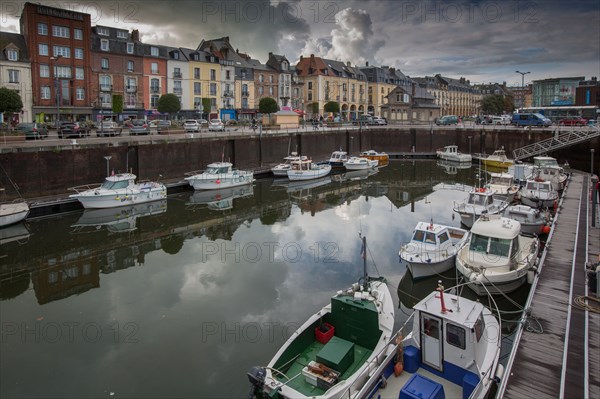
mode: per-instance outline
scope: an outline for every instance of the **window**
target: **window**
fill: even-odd
[[[18,61],[18,51],[13,49],[9,49],[11,50],[7,50],[7,59],[10,61]]]
[[[488,242],[488,237],[484,236],[481,236],[477,234],[473,234],[471,240],[469,248],[469,250],[476,252],[480,252],[485,253],[487,252]]]
[[[428,336],[435,339],[440,339],[440,335],[439,320],[423,315],[423,332]]]
[[[216,98],[212,98],[210,99],[211,103],[211,107],[216,107],[217,103]]]
[[[70,48],[65,46],[54,46],[53,49],[53,53],[54,57],[62,56],[62,57],[66,58],[70,58]]]
[[[107,107],[111,105],[112,103],[112,97],[110,93],[100,93],[100,101],[102,105],[103,106]]]
[[[308,82],[308,90],[312,90],[313,87],[312,82]]]
[[[509,257],[510,250],[511,240],[507,239],[499,239],[501,238],[490,237],[490,241],[489,252],[490,255],[494,255],[506,257]]]
[[[199,82],[194,82],[194,94],[199,95],[201,94],[201,83]]]
[[[230,80],[231,76],[230,78],[230,72],[228,69],[226,72],[226,80]]]
[[[151,73],[156,74],[158,74],[158,63],[151,63]]]
[[[264,88],[261,86],[260,85],[258,92],[259,92],[259,96],[262,96],[264,92]]]
[[[211,83],[210,86],[210,95],[215,96],[216,96],[217,92],[217,88],[215,83]]]
[[[210,80],[216,80],[216,71],[215,69],[211,69],[210,72]]]
[[[117,38],[127,39],[128,37],[128,32],[124,31],[117,31]]]
[[[48,25],[44,23],[38,23],[38,34],[41,35],[48,35]]]
[[[49,65],[45,64],[40,64],[40,77],[50,77],[49,69]]]
[[[74,39],[79,40],[83,40],[83,30],[75,28],[74,31]]]
[[[112,84],[111,77],[107,75],[101,75],[100,78],[100,90],[105,91],[111,91],[112,89]]]
[[[273,96],[273,87],[271,87],[273,86],[269,87],[269,95],[272,96]]]
[[[134,69],[134,61],[131,61],[131,60],[127,62],[127,68],[128,72],[132,72]]]
[[[76,74],[76,79],[79,80],[84,80],[84,68],[78,67],[75,68]]]
[[[479,342],[483,333],[485,326],[483,318],[483,314],[481,313],[475,323],[474,328],[477,342]]]
[[[129,77],[125,79],[126,89],[130,90],[134,90],[137,89],[137,83],[135,78],[129,78]]]
[[[84,100],[85,98],[85,92],[84,88],[76,88],[76,100]]]
[[[273,83],[274,82],[273,75],[269,75],[269,83]]]
[[[50,99],[50,87],[48,86],[42,86],[41,89],[41,99]]]
[[[134,43],[127,43],[127,53],[129,54],[133,54],[134,52]]]
[[[101,61],[101,68],[104,69],[109,69],[109,60],[106,58],[102,58]]]
[[[104,51],[109,51],[109,43],[108,39],[101,39],[101,50]]]
[[[130,94],[126,96],[126,104],[128,108],[132,108],[136,107],[136,95],[134,94]]]
[[[465,329],[459,326],[451,324],[446,324],[446,339],[447,343],[451,345],[459,348],[463,350],[466,348],[466,334]]]
[[[194,109],[200,108],[198,107],[202,104],[201,97],[194,97]]]
[[[200,79],[200,68],[194,68],[194,79]]]
[[[152,108],[156,108],[158,105],[159,96],[157,95],[152,95],[151,98],[151,106]]]
[[[439,237],[440,244],[441,244],[449,240],[449,237],[447,232],[445,230]]]
[[[181,93],[182,91],[182,86],[181,84],[182,82],[178,80],[179,81],[174,81],[174,88],[173,86],[174,93]]]
[[[39,51],[39,55],[42,56],[48,56],[49,54],[49,49],[47,44],[39,44],[38,47]]]
[[[19,70],[8,69],[8,79],[9,83],[19,83]]]
[[[151,52],[151,56],[159,56],[159,49],[156,47],[151,46],[153,47],[150,48]]]
[[[312,98],[312,93],[309,92],[308,95],[308,101],[312,101],[313,97]]]
[[[104,27],[97,27],[97,33],[98,35],[109,36],[109,29]]]
[[[160,88],[159,79],[153,78],[150,83],[151,89],[152,92],[156,92],[160,91]]]
[[[262,83],[263,83],[264,79],[264,78],[263,74],[260,74],[259,77],[259,82]]]
[[[53,32],[53,36],[56,37],[68,38],[70,37],[69,32],[69,28],[64,26],[59,26],[53,25],[52,28]]]
[[[75,59],[83,59],[84,57],[84,50],[81,48],[75,48],[74,51],[74,55]]]
[[[58,78],[71,78],[71,67],[67,66],[55,66],[54,69],[54,76]]]

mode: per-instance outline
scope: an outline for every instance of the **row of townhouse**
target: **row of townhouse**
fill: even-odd
[[[471,115],[477,112],[481,95],[468,81],[439,76],[411,79],[392,67],[380,66],[358,66],[314,56],[301,58],[294,67],[285,56],[270,53],[266,64],[234,48],[227,36],[203,41],[194,49],[142,43],[139,32],[105,26],[92,26],[89,14],[26,2],[20,20],[21,34],[0,32],[0,77],[2,85],[19,91],[24,103],[23,113],[15,116],[22,121],[89,120],[163,117],[157,110],[158,99],[167,92],[177,95],[181,102],[180,118],[218,117],[224,119],[250,119],[256,116],[260,99],[267,97],[275,98],[280,108],[294,110],[311,117],[325,115],[324,106],[329,101],[339,102],[341,118],[350,120],[366,113],[381,116],[386,112],[390,119],[409,121],[426,121],[444,114]],[[123,99],[123,111],[116,114],[113,110],[113,101],[119,97]],[[417,112],[412,107],[429,111]]]

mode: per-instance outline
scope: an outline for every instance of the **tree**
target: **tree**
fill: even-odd
[[[502,113],[505,109],[505,98],[501,95],[491,95],[484,98],[481,103],[481,110],[485,113],[489,114],[498,115]],[[512,113],[512,108],[511,111]]]
[[[319,103],[317,102],[313,102],[311,105],[311,109],[313,114],[318,114],[319,112]]]
[[[162,95],[159,99],[157,109],[160,113],[165,112],[169,114],[171,119],[172,114],[178,112],[181,108],[181,103],[178,97],[175,94],[170,93]]]
[[[116,114],[117,114],[117,121],[119,120],[119,116],[123,111],[123,96],[119,94],[114,94],[112,97],[112,112]]]
[[[277,103],[274,98],[266,97],[265,98],[261,98],[259,102],[259,112],[269,115],[269,120],[270,122],[270,114],[271,114],[278,111],[278,107]]]
[[[19,112],[23,109],[23,104],[20,96],[17,91],[2,87],[0,90],[0,113],[12,113]]]
[[[337,114],[339,113],[340,109],[339,103],[334,101],[328,101],[324,106],[324,111],[327,112]]]
[[[210,114],[211,110],[212,110],[211,99],[209,98],[202,98],[203,114],[204,116],[204,113]]]

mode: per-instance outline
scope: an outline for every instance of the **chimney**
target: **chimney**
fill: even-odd
[[[271,52],[268,53],[269,58],[271,58],[273,55],[273,53]]]
[[[349,61],[347,61],[346,64],[347,67],[351,67],[351,62]]]
[[[224,38],[223,36],[223,41],[228,44],[229,44],[229,36],[225,36]]]
[[[412,84],[412,99],[414,99],[416,92],[416,85],[414,81]]]
[[[596,76],[592,76],[594,77],[591,77],[591,80],[595,82],[597,81],[597,77]]]
[[[303,55],[300,55],[300,61],[304,60],[303,59]]]
[[[134,41],[139,41],[139,30],[135,29],[131,31],[131,39]]]
[[[313,53],[312,55],[311,53],[310,58],[313,59],[315,58]]]
[[[506,87],[506,81],[503,81],[503,82],[502,86],[505,87]]]

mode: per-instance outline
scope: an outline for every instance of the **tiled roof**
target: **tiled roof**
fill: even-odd
[[[23,35],[15,33],[5,32],[0,32],[0,60],[6,60],[6,55],[4,51],[5,48],[12,43],[12,44],[18,48],[19,52],[19,60],[17,61],[25,62],[29,61],[29,56],[27,47],[25,39]]]

